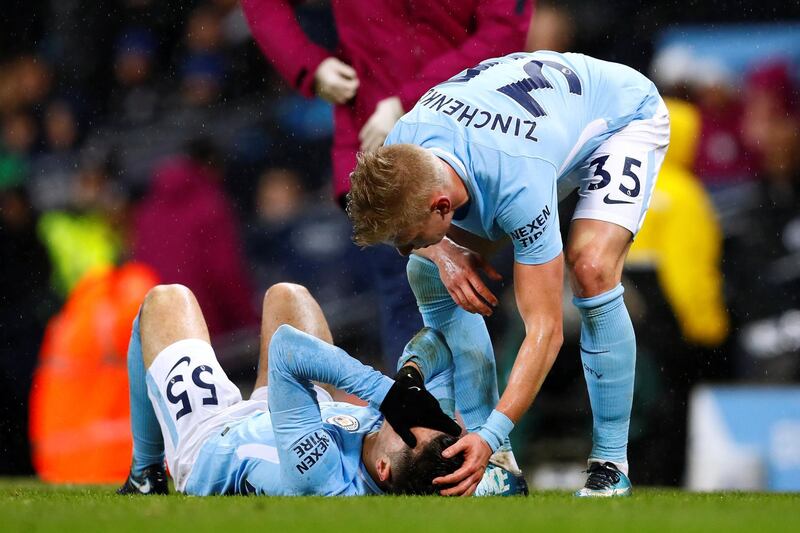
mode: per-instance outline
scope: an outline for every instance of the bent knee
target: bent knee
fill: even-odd
[[[266,290],[263,302],[265,307],[269,301],[274,301],[285,302],[290,300],[309,297],[310,293],[307,288],[301,285],[287,282],[282,282],[273,285]]]
[[[579,297],[585,297],[594,296],[610,290],[620,282],[617,264],[604,255],[592,249],[575,252],[568,252],[566,258],[574,289]]]
[[[145,296],[142,307],[145,308],[164,305],[170,305],[175,302],[184,301],[188,298],[195,299],[192,291],[186,286],[179,284],[160,284],[150,289]]]

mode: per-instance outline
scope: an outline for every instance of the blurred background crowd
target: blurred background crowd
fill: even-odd
[[[386,354],[375,319],[380,313],[374,273],[351,241],[347,218],[331,198],[333,111],[328,102],[299,95],[263,58],[237,0],[121,0],[102,2],[39,0],[13,3],[0,24],[0,331],[0,475],[43,473],[52,457],[111,445],[128,451],[125,353],[130,321],[146,288],[159,281],[185,283],[195,292],[204,311],[219,358],[235,382],[250,383],[255,369],[261,296],[271,283],[289,280],[307,285],[323,306],[338,344],[364,361],[386,368],[397,353]],[[690,392],[698,383],[799,383],[800,363],[800,7],[791,1],[653,2],[538,1],[533,13],[525,48],[580,52],[633,66],[650,76],[670,102],[672,142],[643,231],[634,245],[626,269],[626,300],[635,323],[639,348],[631,446],[634,483],[683,484]],[[533,410],[512,434],[520,462],[536,472],[538,486],[559,485],[588,450],[591,421],[577,347],[579,319],[565,315],[566,343]],[[524,334],[508,282],[493,285],[502,307],[489,321],[502,382]],[[299,3],[294,12],[305,33],[319,46],[334,50],[338,42],[329,1]],[[496,267],[511,280],[511,253],[496,258]],[[570,198],[560,208],[562,218],[570,215]]]

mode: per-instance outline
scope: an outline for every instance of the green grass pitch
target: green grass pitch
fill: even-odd
[[[312,531],[367,531],[377,533],[431,531],[473,532],[574,531],[586,532],[653,531],[705,532],[710,531],[800,531],[800,495],[744,493],[692,494],[674,490],[638,489],[630,499],[579,501],[566,492],[537,492],[526,498],[463,499],[428,497],[295,498],[219,497],[202,498],[173,495],[162,497],[121,497],[113,494],[113,487],[72,487],[43,485],[32,480],[0,480],[0,532],[23,531],[128,531],[143,533],[158,531],[183,532],[218,531],[226,533],[254,531],[279,532]]]

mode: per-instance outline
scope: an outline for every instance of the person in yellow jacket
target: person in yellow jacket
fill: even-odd
[[[723,281],[720,269],[722,236],[713,207],[703,187],[691,170],[698,144],[700,120],[698,112],[693,105],[679,100],[665,99],[670,112],[671,132],[670,146],[657,180],[647,218],[628,255],[626,267],[648,266],[655,269],[659,284],[675,316],[685,341],[705,347],[717,347],[726,339],[729,328],[729,319],[723,298]]]

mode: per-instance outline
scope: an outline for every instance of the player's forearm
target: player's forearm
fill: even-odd
[[[529,327],[524,341],[521,346],[510,375],[506,389],[499,402],[496,409],[504,414],[515,423],[519,420],[532,404],[553,364],[557,356],[562,343],[561,316],[556,319],[542,317],[533,327]]]
[[[312,380],[333,385],[368,402],[376,408],[380,406],[393,382],[390,378],[350,357],[345,351],[287,325],[278,328],[272,338],[269,349],[269,367],[270,397],[279,396],[281,391],[273,390],[277,385],[288,394],[299,388],[306,390]],[[273,403],[271,399],[270,404],[272,409]]]

